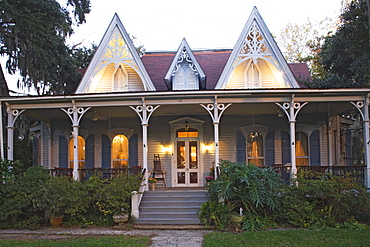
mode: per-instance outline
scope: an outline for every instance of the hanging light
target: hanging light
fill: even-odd
[[[184,127],[185,131],[188,131],[189,130],[188,121],[185,121],[185,129]]]

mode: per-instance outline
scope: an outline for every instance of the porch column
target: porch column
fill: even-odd
[[[14,161],[14,128],[15,130],[14,124],[16,120],[25,110],[22,110],[20,111],[16,109],[11,109],[10,105],[7,104],[7,113],[8,117],[7,132],[7,160],[12,161]]]
[[[295,128],[296,118],[298,114],[298,113],[308,102],[303,103],[302,105],[298,102],[294,102],[294,95],[292,95],[291,100],[290,102],[286,102],[282,104],[278,103],[276,103],[285,113],[289,121],[290,129],[291,158],[291,175],[294,179],[297,173],[296,160],[296,153],[295,132]]]
[[[142,138],[143,146],[143,169],[145,169],[144,180],[145,178],[145,184],[147,185],[148,183],[149,174],[148,171],[148,152],[147,129],[149,120],[152,114],[160,105],[154,107],[150,105],[148,107],[145,102],[145,100],[143,97],[142,102],[142,106],[135,106],[137,107],[130,106],[130,108],[134,110],[138,115],[141,121],[143,140]],[[148,186],[144,189],[148,191]]]
[[[79,180],[78,163],[78,158],[79,150],[78,145],[79,127],[79,123],[81,119],[85,112],[89,110],[92,107],[89,107],[85,109],[81,107],[77,107],[77,106],[74,100],[72,102],[72,108],[65,109],[61,108],[61,110],[65,112],[70,119],[72,123],[72,128],[73,128],[72,132],[71,132],[74,139],[74,146],[73,155],[74,153],[73,162],[74,165],[73,170],[73,176],[74,180]]]
[[[217,97],[215,97],[215,101],[214,104],[209,104],[206,106],[202,104],[199,105],[203,107],[203,108],[207,110],[211,117],[213,121],[214,129],[214,137],[215,155],[214,167],[215,169],[214,175],[216,180],[217,179],[219,167],[219,127],[220,119],[224,111],[232,104],[230,103],[227,105],[217,103]]]
[[[365,100],[366,101],[359,101],[355,103],[353,102],[349,102],[357,108],[361,115],[363,120],[364,145],[364,159],[366,167],[365,174],[364,173],[365,177],[364,185],[365,185],[367,189],[370,189],[370,135],[369,131],[370,133],[369,127],[370,129],[369,110],[369,100],[370,102],[369,95],[368,95]]]

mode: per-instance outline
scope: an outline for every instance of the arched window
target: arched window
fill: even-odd
[[[85,140],[80,136],[78,136],[78,163],[79,169],[85,168]],[[74,167],[74,138],[71,138],[69,142],[69,167],[73,169]]]
[[[261,74],[259,69],[257,65],[253,61],[251,61],[245,72],[245,88],[257,88],[261,87]]]
[[[129,153],[128,146],[129,148],[128,139],[125,135],[119,134],[114,137],[112,141],[112,168],[121,168],[128,167]]]
[[[195,90],[199,89],[199,83],[198,76],[195,71],[193,71],[190,67],[188,62],[185,61],[180,64],[180,68],[178,70],[175,74],[173,80],[173,89],[176,90]]]
[[[128,89],[127,79],[128,77],[126,72],[122,66],[120,65],[116,71],[114,75],[114,81],[113,88],[114,86],[114,91],[127,91]]]
[[[247,162],[255,164],[255,165],[260,167],[264,166],[264,162],[263,145],[263,138],[261,134],[257,132],[250,132],[247,138]]]
[[[306,134],[302,132],[297,132],[296,135],[296,166],[308,166],[309,164],[308,144],[308,139]]]

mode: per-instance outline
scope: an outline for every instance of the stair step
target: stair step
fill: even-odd
[[[167,206],[165,207],[161,206],[149,205],[147,206],[141,206],[140,209],[140,213],[143,212],[159,212],[157,213],[164,212],[191,212],[198,211],[200,207],[198,205],[194,206],[188,206],[188,205],[185,207],[181,205],[179,206]]]
[[[140,214],[140,218],[197,218],[197,212],[193,211],[194,212],[160,212],[162,213],[154,212],[141,212]]]
[[[152,224],[159,225],[157,224],[170,225],[194,225],[192,224],[197,225],[201,224],[200,220],[197,218],[161,218],[163,219],[155,218],[140,218],[135,220],[135,223],[140,224]]]

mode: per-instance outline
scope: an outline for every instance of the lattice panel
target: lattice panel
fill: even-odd
[[[131,67],[137,71],[138,71],[138,66],[133,57],[129,49],[127,44],[124,39],[120,31],[116,28],[113,33],[110,40],[107,45],[105,49],[105,52],[100,59],[100,61],[95,70],[93,74],[94,75],[99,72],[102,68],[111,63],[114,63],[116,68],[118,67],[120,63],[124,63]]]

